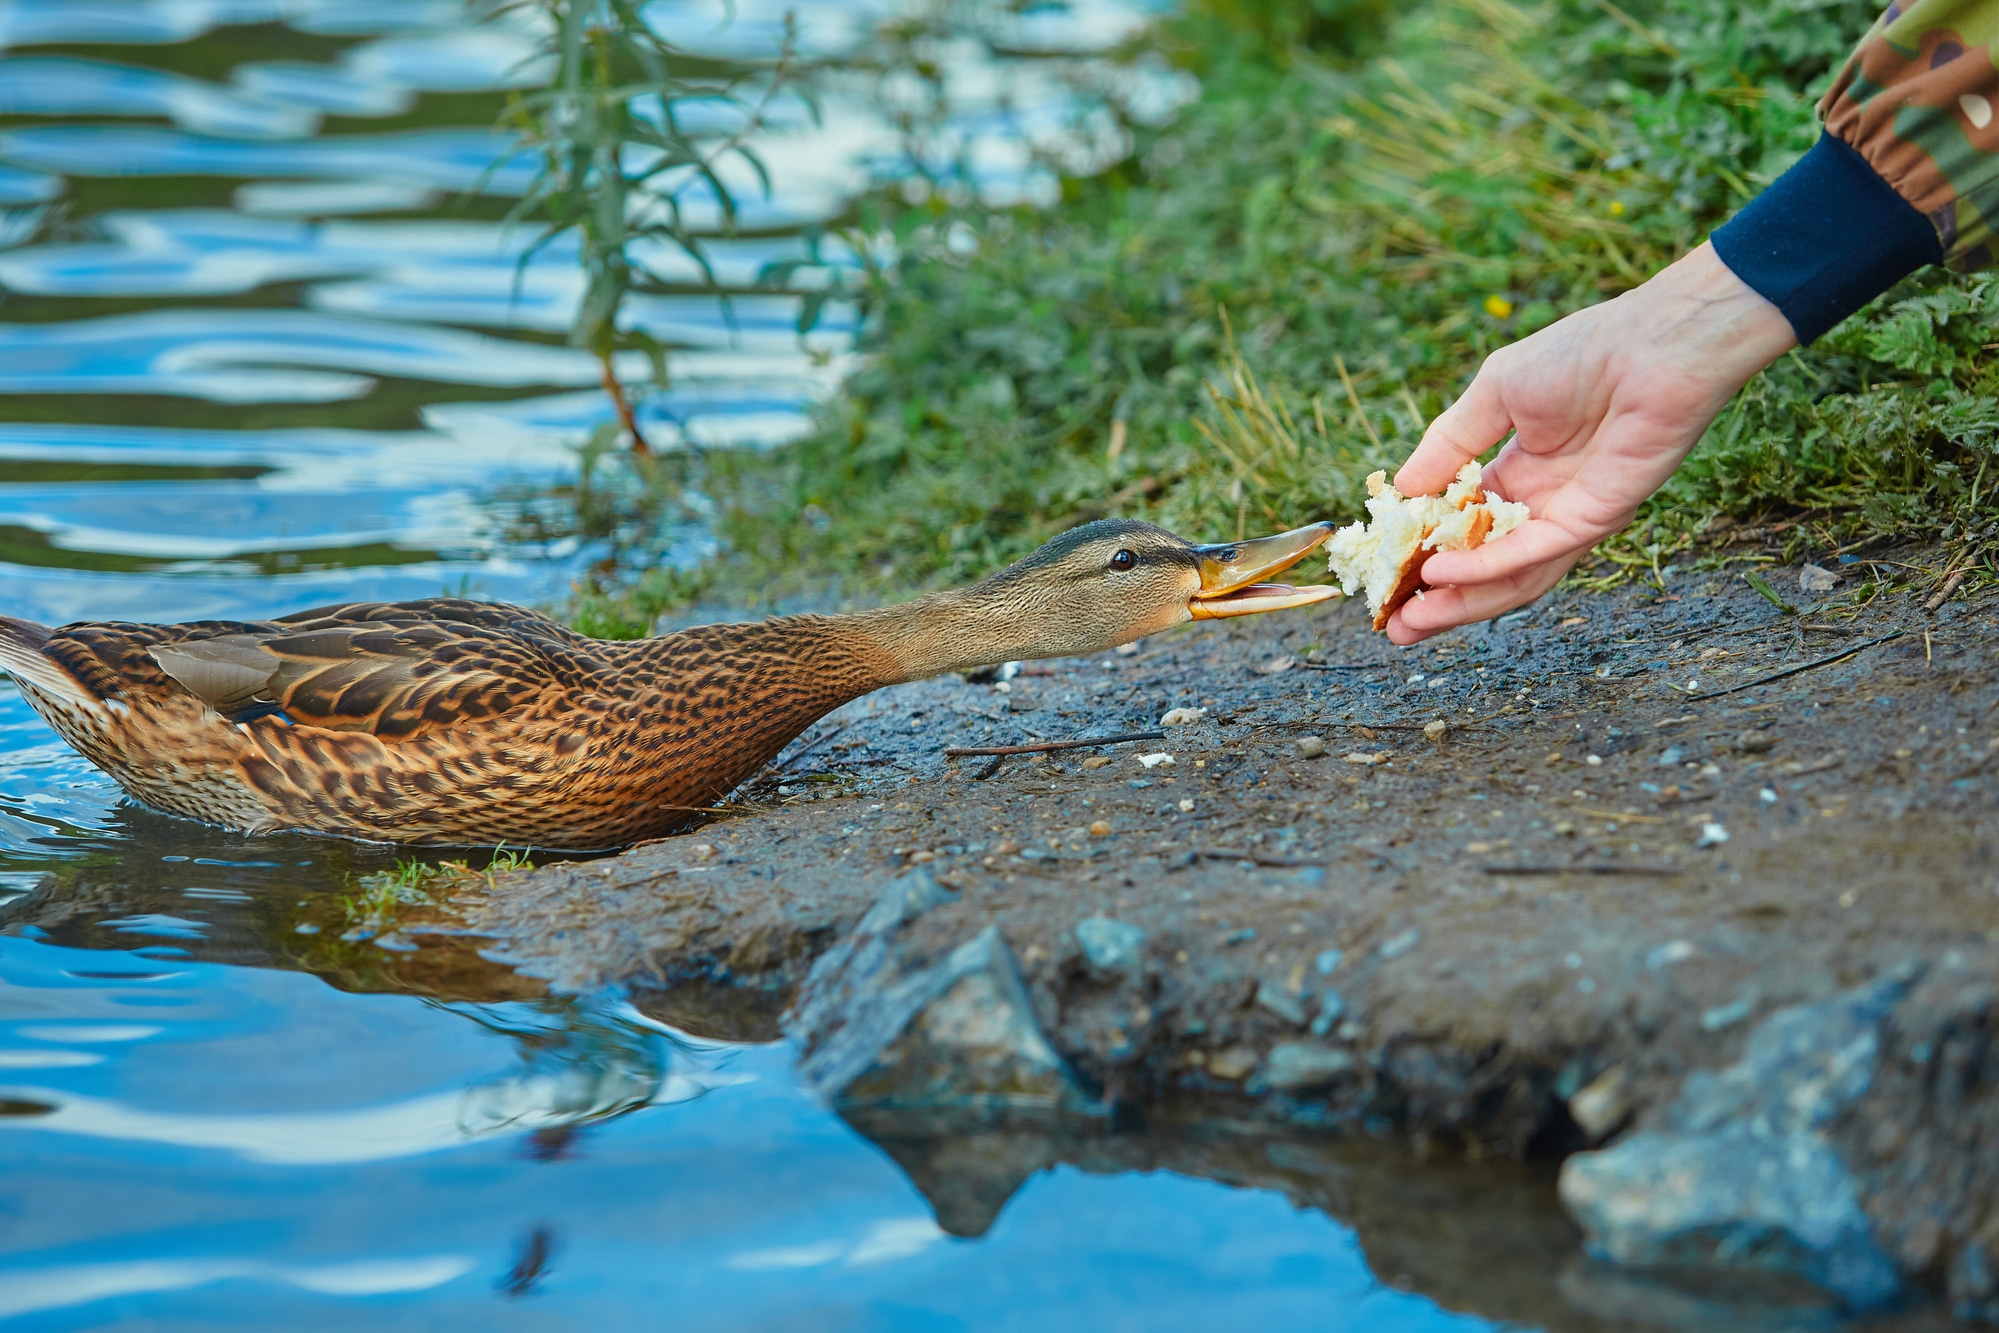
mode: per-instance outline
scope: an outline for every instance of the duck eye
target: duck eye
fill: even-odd
[[[1132,569],[1137,563],[1137,558],[1131,550],[1119,549],[1110,559],[1109,563],[1111,568],[1122,571]]]

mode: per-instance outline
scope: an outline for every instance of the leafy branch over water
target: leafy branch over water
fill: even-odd
[[[650,359],[658,384],[667,380],[666,350],[653,336],[620,319],[631,294],[665,292],[679,284],[662,267],[675,254],[692,260],[711,290],[717,282],[701,244],[701,233],[735,229],[737,198],[727,178],[732,164],[747,168],[767,197],[771,189],[770,173],[748,142],[789,80],[793,45],[788,29],[778,61],[767,67],[719,67],[683,54],[652,30],[636,0],[514,0],[501,10],[532,10],[548,26],[547,54],[554,58],[554,77],[547,88],[513,98],[503,121],[540,160],[540,169],[509,219],[539,219],[544,228],[519,261],[522,273],[539,250],[573,233],[586,283],[568,341],[593,353],[601,364],[602,382],[635,454],[652,454],[615,365],[619,351],[640,350]]]

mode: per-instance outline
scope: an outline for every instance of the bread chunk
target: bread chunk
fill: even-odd
[[[1481,484],[1482,467],[1475,461],[1466,463],[1442,496],[1404,497],[1387,483],[1385,471],[1368,476],[1370,521],[1357,522],[1338,531],[1327,543],[1330,568],[1349,597],[1364,586],[1375,630],[1383,630],[1394,611],[1419,590],[1421,562],[1432,551],[1472,549],[1519,528],[1529,517],[1527,505],[1486,496]]]

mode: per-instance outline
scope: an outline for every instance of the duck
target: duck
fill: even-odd
[[[270,620],[45,625],[0,614],[0,667],[60,736],[146,807],[250,834],[295,831],[404,845],[606,850],[677,833],[697,823],[808,727],[844,703],[891,685],[1013,661],[1097,654],[1184,623],[1303,607],[1338,595],[1338,588],[1270,582],[1333,534],[1329,522],[1246,541],[1199,545],[1147,522],[1106,518],[1069,530],[980,583],[858,613],[786,615],[617,642],[593,639],[524,607],[449,598],[323,606]]]

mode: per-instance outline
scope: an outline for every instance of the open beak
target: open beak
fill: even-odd
[[[1322,522],[1273,536],[1234,543],[1197,547],[1201,585],[1188,604],[1193,619],[1221,618],[1310,605],[1338,595],[1338,587],[1328,585],[1299,587],[1262,581],[1289,568],[1328,539],[1336,529],[1331,522]]]

